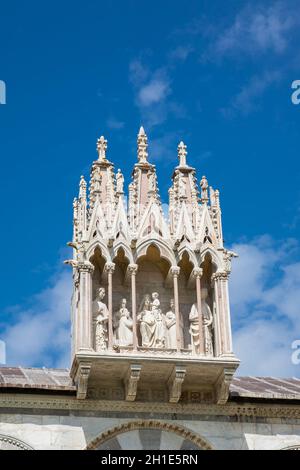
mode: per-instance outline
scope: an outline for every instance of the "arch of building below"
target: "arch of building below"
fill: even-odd
[[[300,452],[300,443],[299,445],[295,445],[287,447],[280,449],[281,450],[299,450]]]
[[[0,450],[34,450],[33,448],[24,442],[14,437],[8,435],[4,435],[0,434]]]
[[[86,450],[214,450],[208,441],[194,432],[178,424],[166,423],[150,420],[139,420],[137,421],[127,422],[110,429],[102,433],[88,444]]]

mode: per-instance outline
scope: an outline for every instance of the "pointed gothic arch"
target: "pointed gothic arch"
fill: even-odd
[[[114,243],[113,248],[113,254],[112,258],[118,257],[117,256],[120,249],[123,250],[125,255],[128,260],[129,263],[134,263],[134,259],[132,253],[132,251],[128,243],[124,240],[118,240]]]
[[[138,260],[147,254],[147,250],[152,246],[155,246],[159,252],[161,258],[166,260],[172,266],[176,266],[176,259],[173,251],[171,250],[169,245],[160,239],[151,237],[144,240],[137,245],[136,249],[135,258],[135,262],[138,262]]]
[[[211,258],[212,263],[214,267],[214,272],[218,271],[222,271],[223,265],[222,260],[218,252],[209,245],[203,245],[201,251],[201,266],[205,260],[205,259],[208,254]]]
[[[106,261],[107,262],[111,262],[112,260],[111,254],[105,243],[97,238],[89,247],[86,254],[88,260],[91,260],[92,256],[94,255],[96,250],[98,249],[100,250],[103,257]]]

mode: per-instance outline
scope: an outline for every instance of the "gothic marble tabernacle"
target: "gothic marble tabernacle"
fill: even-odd
[[[228,285],[232,258],[238,256],[225,247],[223,242],[220,192],[208,184],[208,179],[189,165],[186,145],[181,141],[174,156],[175,168],[170,173],[169,203],[167,208],[161,202],[155,165],[149,156],[147,135],[141,126],[137,138],[137,154],[127,192],[121,168],[116,171],[109,158],[107,141],[102,135],[97,142],[97,158],[92,162],[89,182],[81,175],[78,196],[73,202],[73,239],[68,243],[74,252],[66,262],[72,267],[73,289],[71,304],[71,370],[0,367],[0,449],[184,449],[300,449],[300,380],[233,376],[240,363],[233,352]]]

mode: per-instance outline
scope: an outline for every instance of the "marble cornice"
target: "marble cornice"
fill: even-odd
[[[187,404],[158,402],[132,402],[108,400],[96,400],[92,399],[78,400],[74,397],[54,396],[42,396],[30,394],[23,395],[23,394],[2,393],[0,397],[0,415],[3,408],[13,410],[23,409],[48,410],[64,410],[88,412],[92,411],[97,412],[142,413],[150,413],[154,415],[164,414],[177,415],[198,415],[200,420],[200,415],[211,416],[236,416],[278,418],[293,418],[300,419],[300,405],[281,404],[244,403],[242,404],[229,402],[223,405],[191,403]]]

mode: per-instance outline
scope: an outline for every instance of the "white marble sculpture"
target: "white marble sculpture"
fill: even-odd
[[[201,291],[201,304],[203,320],[204,332],[204,348],[205,354],[209,356],[213,356],[213,331],[212,333],[213,325],[213,316],[209,304],[207,303],[208,291],[205,287]]]
[[[156,323],[155,340],[155,346],[157,347],[164,348],[165,346],[165,329],[164,320],[160,306],[159,293],[155,292],[151,295],[152,299],[151,306],[152,312],[155,318]]]
[[[118,171],[116,175],[116,192],[119,194],[123,194],[124,190],[124,177],[120,169],[118,169]]]
[[[93,303],[93,312],[96,317],[95,342],[95,348],[96,352],[102,351],[107,349],[108,335],[107,325],[109,313],[106,305],[103,301],[105,294],[105,290],[103,287],[99,287],[98,295],[96,299]]]
[[[200,349],[199,328],[199,319],[197,305],[194,303],[192,306],[189,314],[190,328],[189,333],[190,331],[191,339],[192,353],[194,354],[198,354]]]
[[[202,178],[200,182],[201,192],[201,197],[202,201],[208,201],[208,182],[206,178],[206,176],[202,176]]]
[[[202,288],[201,291],[201,311],[203,320],[204,340],[204,350],[205,354],[209,356],[213,356],[213,343],[212,334],[213,322],[213,318],[210,307],[206,300],[208,295],[208,292],[206,288]],[[199,354],[200,350],[199,325],[199,318],[197,306],[194,302],[191,308],[189,316],[190,324],[190,330],[192,350],[193,354]]]
[[[149,177],[149,192],[155,192],[156,186],[156,182],[155,175],[154,173],[150,173],[148,179]]]
[[[176,349],[177,347],[176,326],[176,320],[174,299],[170,299],[170,309],[165,315],[166,338],[166,347],[169,349]]]
[[[133,346],[133,322],[131,317],[129,311],[126,306],[127,302],[125,298],[123,298],[120,303],[120,307],[117,313],[115,325],[116,341],[119,346]]]
[[[147,294],[144,298],[141,307],[140,311],[137,317],[139,323],[141,336],[142,340],[142,347],[155,347],[156,343],[156,320],[152,309],[150,296]]]

